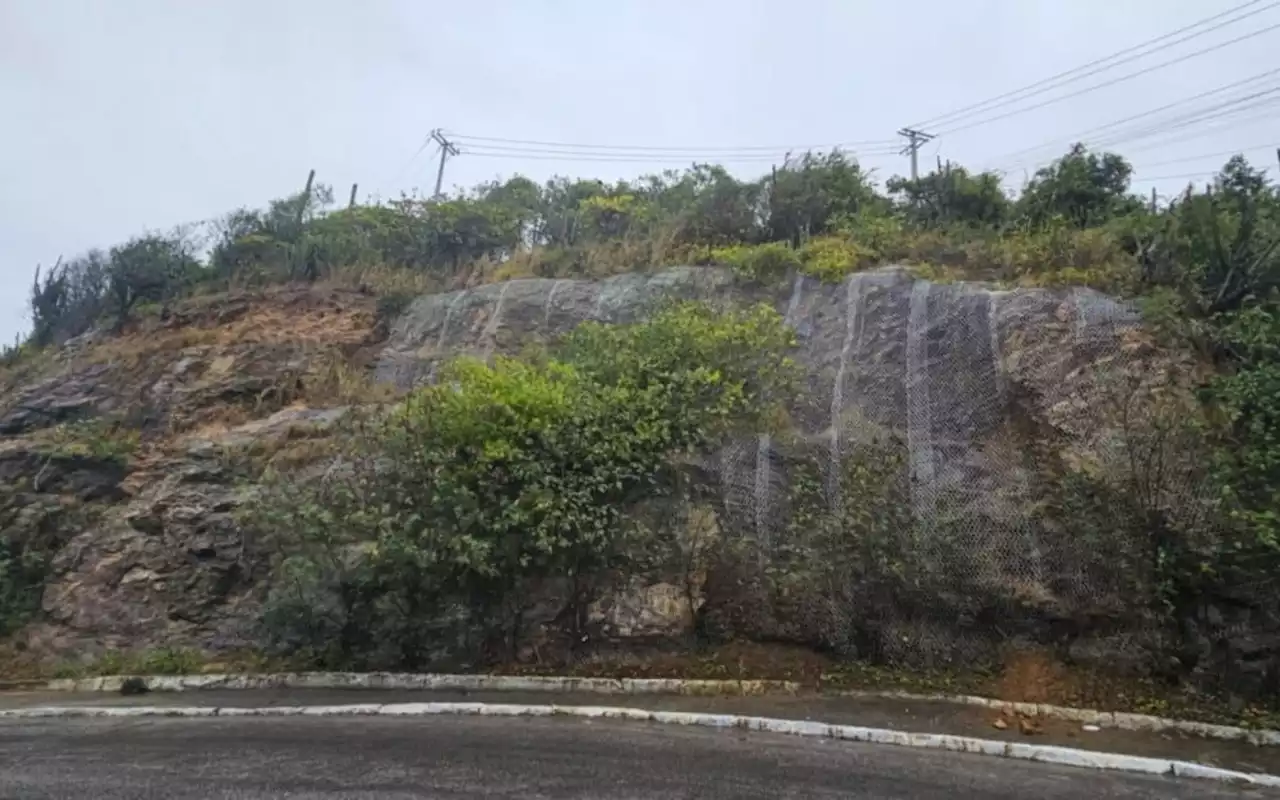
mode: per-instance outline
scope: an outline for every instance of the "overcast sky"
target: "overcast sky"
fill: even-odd
[[[475,136],[546,142],[700,149],[768,147],[730,165],[746,175],[767,171],[769,160],[806,145],[892,140],[898,129],[1007,92],[1243,4],[1241,0],[921,0],[910,3],[864,0],[667,0],[456,2],[429,0],[218,0],[0,0],[0,337],[10,340],[30,325],[25,306],[34,267],[142,232],[213,216],[298,190],[310,168],[341,197],[358,181],[362,198],[433,186],[433,150],[418,152],[429,129],[442,126],[472,150],[448,164],[446,185],[462,185],[519,172],[539,180],[556,173],[618,178],[690,162],[682,153],[663,165],[647,150],[629,160],[560,160],[544,152],[497,158]],[[921,150],[927,164],[940,155],[973,167],[1006,167],[1012,180],[1064,149],[1071,135],[1280,67],[1279,29],[1059,103],[944,135]],[[1186,175],[1213,171],[1231,149],[1248,148],[1259,164],[1275,167],[1280,117],[1272,104],[1217,126],[1199,124],[1115,147],[1133,159],[1142,191],[1176,192]],[[1040,97],[1064,94],[1280,24],[1280,3],[1254,3],[1255,16]],[[872,144],[864,161],[887,177],[908,167],[890,144]],[[1016,109],[1017,105],[925,130],[943,131]],[[1048,151],[1015,155],[1046,143]],[[1280,85],[1275,75],[1258,91]]]

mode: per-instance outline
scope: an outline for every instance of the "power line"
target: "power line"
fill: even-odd
[[[1148,183],[1160,181],[1171,180],[1193,179],[1212,176],[1216,176],[1220,174],[1220,170],[1208,171],[1170,175],[1155,176],[1142,178],[1133,179],[1130,183]],[[1270,172],[1272,168],[1265,168],[1262,172]]]
[[[545,155],[582,156],[607,159],[620,158],[664,159],[678,158],[701,159],[723,157],[746,159],[773,159],[780,153],[789,151],[779,150],[756,153],[705,153],[683,152],[659,153],[613,153],[594,151],[490,145],[469,145],[462,141],[467,153],[481,153],[520,155],[524,154]],[[883,148],[875,151],[866,150],[856,151],[866,153],[873,152],[885,154],[896,153],[896,149]]]
[[[1240,124],[1259,112],[1265,112],[1264,117],[1271,118],[1270,107],[1280,103],[1280,86],[1200,109],[1194,110],[1144,126],[1116,132],[1105,136],[1092,138],[1085,136],[1073,138],[1073,142],[1082,142],[1094,148],[1114,149],[1147,138],[1164,136],[1207,124],[1208,128],[1186,135],[1160,139],[1137,147],[1125,147],[1128,152],[1140,151],[1198,138],[1220,129],[1223,123]],[[1051,162],[1053,157],[1033,162],[1029,159],[1005,160],[998,163],[1006,170],[1029,166],[1037,168]],[[1246,115],[1244,119],[1236,119],[1242,115]]]
[[[1137,147],[1125,146],[1123,155],[1130,158],[1133,153],[1147,151],[1159,147],[1166,147],[1203,137],[1220,131],[1224,122],[1237,127],[1252,120],[1247,116],[1242,119],[1231,119],[1247,112],[1256,116],[1259,111],[1264,112],[1259,119],[1273,119],[1274,113],[1269,107],[1280,103],[1280,96],[1276,96],[1256,105],[1227,111],[1212,117],[1187,120],[1179,124],[1158,129],[1152,129],[1104,143],[1085,140],[1086,144],[1096,148],[1106,148],[1113,151],[1133,140],[1177,132],[1183,129],[1208,122],[1213,123],[1208,128],[1143,144]],[[1020,161],[1004,162],[999,166],[985,166],[982,171],[992,171],[1007,175],[1011,171],[1022,169],[1029,171],[1037,170],[1053,162],[1056,157],[1036,162]],[[1198,157],[1190,157],[1158,163],[1185,163]],[[1224,151],[1223,155],[1233,155],[1242,150]],[[1261,149],[1256,147],[1243,150]],[[1212,157],[1211,153],[1202,157]],[[1280,88],[1272,91],[1280,92]]]
[[[746,161],[751,160],[773,161],[777,159],[779,154],[787,151],[736,154],[662,153],[605,153],[593,151],[551,149],[547,148],[524,148],[490,145],[475,146],[463,144],[465,153],[474,155],[509,156],[554,156],[600,160],[626,160],[630,159],[656,161],[721,159]],[[876,150],[846,151],[855,155],[889,155],[897,152],[897,149],[885,149]]]
[[[1159,138],[1136,147],[1128,148],[1130,152],[1143,151],[1200,138],[1220,131],[1225,123],[1230,123],[1234,128],[1258,121],[1271,121],[1276,116],[1272,108],[1280,101],[1280,97],[1271,97],[1252,106],[1228,110],[1212,118],[1195,120],[1170,127],[1169,129],[1133,138],[1144,138],[1177,132],[1187,128],[1196,127],[1200,128],[1172,138]]]
[[[405,161],[401,167],[394,173],[394,179],[399,180],[409,168],[434,140],[429,133],[420,146],[409,159]],[[383,184],[389,183],[390,179],[382,181]]]
[[[469,156],[478,157],[549,161],[623,163],[671,163],[697,160],[683,156],[633,156],[621,155],[615,156],[565,153],[495,152],[469,148],[464,151]],[[732,162],[766,163],[779,160],[782,153],[777,154],[744,156],[716,159],[717,161]]]
[[[897,145],[895,140],[875,140],[853,141],[823,144],[795,145],[675,146],[624,145],[584,143],[572,143],[479,136],[462,134],[452,134],[454,139],[464,144],[471,142],[491,142],[501,144],[548,148],[560,150],[616,152],[625,155],[680,153],[773,153],[790,151],[842,149],[848,148]],[[490,147],[482,144],[477,146]]]
[[[466,148],[462,153],[471,157],[499,158],[541,161],[620,163],[671,164],[696,162],[700,159],[679,156],[618,156],[587,154],[560,153],[496,152]],[[718,163],[749,163],[764,164],[785,161],[786,154],[781,152],[770,154],[757,154],[742,156],[730,156],[713,159]],[[850,156],[857,160],[881,158],[896,154],[887,152],[864,154],[850,152]]]
[[[981,102],[962,107],[916,124],[912,127],[937,126],[990,110],[1061,86],[1159,51],[1273,8],[1280,3],[1274,3],[1190,36],[1120,61],[1116,59],[1207,24],[1257,5],[1263,0],[1252,0],[1236,7],[1193,23],[1163,35],[1104,57]],[[1094,67],[1101,68],[1082,74],[1076,74]],[[1069,77],[1067,81],[1059,80]]]
[[[1149,119],[1152,115],[1201,99],[1242,86],[1273,75],[1280,74],[1280,67],[1254,75],[1239,81],[1224,85],[1151,109],[1064,137],[1060,137],[1036,146],[1022,149],[1006,155],[1001,160],[1006,163],[1020,156],[1041,150],[1085,140],[1103,131],[1134,121]]]
[[[1202,109],[1186,112],[1180,116],[1128,132],[1122,131],[1102,138],[1098,146],[1113,146],[1160,134],[1174,132],[1205,122],[1219,122],[1241,113],[1264,109],[1279,100],[1280,85],[1272,88],[1239,98],[1230,100]]]
[[[1158,176],[1131,179],[1131,183],[1149,183],[1170,180],[1179,180],[1186,179],[1191,180],[1199,178],[1218,175],[1218,171],[1204,171],[1200,172]]]
[[[1251,152],[1265,149],[1269,150],[1280,147],[1280,143],[1271,143],[1214,152],[1184,157],[1145,164],[1145,168],[1157,167],[1191,162],[1208,158],[1241,155]]]
[[[1270,32],[1280,28],[1280,22],[1191,53],[1102,82],[1073,92],[1048,99],[1027,107],[1012,110],[996,116],[978,120],[956,127],[940,131],[938,135],[947,135],[1005,119],[1020,114],[1035,110],[1103,88],[1117,84],[1155,71],[1223,48]]]

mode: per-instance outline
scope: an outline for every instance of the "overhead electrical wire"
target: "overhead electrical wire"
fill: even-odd
[[[733,156],[747,158],[773,158],[777,153],[794,152],[809,152],[809,150],[783,149],[747,153],[678,151],[666,153],[652,153],[634,152],[618,153],[571,149],[504,146],[505,145],[472,145],[460,140],[461,145],[471,151],[518,154],[527,153],[533,154],[574,156],[579,155],[604,158],[621,157],[661,158],[684,157],[700,158],[724,156]],[[855,152],[868,153],[899,153],[900,145],[889,147],[859,149]],[[822,148],[827,151],[832,148]]]
[[[1180,121],[1156,128],[1141,130],[1122,137],[1113,137],[1103,142],[1095,140],[1085,142],[1091,146],[1113,148],[1124,145],[1126,152],[1139,152],[1199,138],[1219,132],[1226,125],[1237,128],[1259,121],[1269,121],[1275,118],[1275,107],[1280,104],[1280,94],[1274,94],[1242,107],[1219,110],[1214,113]]]
[[[1226,101],[1207,108],[1185,113],[1179,117],[1159,122],[1131,131],[1123,131],[1095,139],[1096,146],[1105,147],[1112,147],[1150,137],[1174,132],[1203,123],[1219,123],[1244,113],[1265,110],[1280,101],[1280,84],[1278,86],[1244,97]]]
[[[923,129],[956,123],[966,118],[986,113],[994,109],[1016,103],[1058,88],[1204,35],[1276,7],[1279,3],[1275,2],[1171,42],[1166,40],[1258,5],[1263,0],[1253,0],[1144,42],[1003,94],[938,115],[909,127]],[[1162,42],[1166,43],[1139,53],[1134,53]]]
[[[1275,110],[1271,108],[1254,109],[1254,114],[1240,118],[1227,118],[1220,121],[1216,124],[1188,132],[1170,139],[1159,139],[1134,147],[1126,148],[1127,152],[1141,152],[1194,140],[1220,132],[1222,128],[1221,122],[1231,123],[1233,128],[1261,121],[1270,121],[1275,119],[1276,115]],[[1265,113],[1258,114],[1259,110]]]
[[[451,138],[462,144],[494,149],[521,150],[550,149],[554,151],[625,155],[718,154],[769,154],[791,151],[824,150],[869,147],[877,148],[900,147],[900,142],[892,139],[842,142],[822,144],[746,145],[710,146],[704,145],[678,146],[623,145],[617,144],[573,143],[480,136],[451,133]]]
[[[1280,142],[1268,144],[1263,144],[1189,156],[1144,164],[1143,168],[1150,168],[1197,161],[1209,158],[1214,158],[1228,156],[1243,155],[1248,153],[1265,149],[1269,150],[1280,147]]]
[[[1148,125],[1117,131],[1098,137],[1083,136],[1072,139],[1094,148],[1114,149],[1124,146],[1126,152],[1138,152],[1198,138],[1221,130],[1224,124],[1238,126],[1260,119],[1274,118],[1273,108],[1280,103],[1280,85],[1255,94],[1222,102],[1216,105],[1186,112],[1178,116],[1154,121]],[[1038,167],[1051,162],[1055,157],[1013,159],[997,162],[1002,169],[1010,170],[1029,166]],[[1134,147],[1134,143],[1155,137],[1155,141],[1148,141]],[[1188,132],[1168,138],[1170,134],[1178,134],[1183,131]]]
[[[505,158],[511,159],[576,162],[619,163],[673,164],[713,161],[719,163],[782,163],[786,158],[786,153],[744,155],[703,158],[684,156],[618,156],[564,153],[495,152],[480,150],[463,149],[463,155],[470,157]],[[857,161],[898,155],[890,152],[866,154],[850,152],[849,156]]]
[[[623,155],[613,156],[587,155],[567,153],[544,154],[521,152],[492,152],[480,150],[464,149],[463,154],[469,157],[503,158],[527,160],[622,163],[673,163],[699,160],[693,157],[677,156],[666,157],[656,156],[631,156]],[[767,163],[782,160],[786,154],[779,153],[775,155],[758,155],[718,158],[714,160],[725,162]]]
[[[1149,177],[1135,178],[1130,181],[1132,183],[1149,183],[1170,180],[1193,180],[1197,178],[1215,176],[1220,173],[1216,171],[1208,171],[1170,175],[1153,176]]]
[[[1263,72],[1235,82],[1219,86],[1197,94],[1177,100],[1173,102],[1078,132],[1069,136],[1058,137],[1052,140],[1007,154],[1000,159],[1000,163],[1009,163],[1020,157],[1043,150],[1060,147],[1073,143],[1087,140],[1103,132],[1130,122],[1149,120],[1153,115],[1202,99],[1250,84],[1263,78],[1280,75],[1280,68]]]
[[[1255,37],[1280,29],[1280,22],[1237,37],[1121,76],[1063,95],[1056,96],[1026,107],[1012,110],[992,117],[981,119],[955,127],[939,131],[934,135],[939,136],[952,134],[984,125],[1048,106],[1135,78],[1224,48]]]

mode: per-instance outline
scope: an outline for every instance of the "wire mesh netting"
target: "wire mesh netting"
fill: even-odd
[[[749,285],[718,269],[676,268],[600,281],[526,279],[418,299],[397,324],[379,366],[379,378],[407,387],[431,380],[440,361],[461,353],[487,357],[560,335],[582,321],[627,322],[646,314],[653,299],[669,295],[718,303],[770,301],[796,331],[805,378],[786,430],[731,442],[714,459],[712,496],[725,553],[711,568],[738,572],[730,590],[707,590],[707,607],[737,606],[725,623],[755,635],[793,639],[857,655],[920,665],[973,663],[989,659],[1001,642],[1024,639],[1072,649],[1073,654],[1111,663],[1149,659],[1166,634],[1147,613],[1154,605],[1152,547],[1130,517],[1155,512],[1180,527],[1204,526],[1207,503],[1193,444],[1180,438],[1177,403],[1190,396],[1176,377],[1187,367],[1145,337],[1134,309],[1091,290],[997,289],[980,284],[927,282],[895,267],[855,274],[836,285],[799,275],[785,287]],[[1159,456],[1158,477],[1151,474],[1152,454]]]

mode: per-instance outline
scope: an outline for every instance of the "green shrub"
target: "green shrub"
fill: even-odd
[[[801,248],[800,255],[802,264],[801,271],[827,282],[838,283],[851,273],[869,265],[874,257],[871,251],[864,249],[846,237],[827,236],[811,239]]]
[[[909,252],[908,241],[916,236],[909,231],[903,219],[882,209],[874,208],[854,214],[841,216],[834,220],[833,229],[839,235],[849,238],[870,259],[887,261],[905,258]]]
[[[537,364],[499,358],[492,366],[464,358],[446,366],[437,385],[419,390],[386,416],[365,421],[344,458],[342,471],[316,483],[273,482],[248,512],[247,521],[267,537],[293,543],[291,555],[280,565],[265,620],[277,644],[310,652],[325,663],[424,666],[451,652],[477,657],[512,652],[523,636],[523,612],[538,589],[557,579],[570,581],[565,617],[579,628],[605,574],[639,570],[647,558],[643,527],[633,524],[627,509],[668,485],[672,454],[709,449],[738,427],[763,425],[786,396],[795,372],[785,352],[794,339],[774,310],[763,306],[720,316],[694,303],[664,308],[648,322],[618,327],[586,324],[569,336],[556,357]]]
[[[772,242],[759,245],[736,245],[713,249],[710,256],[712,263],[729,266],[737,273],[748,278],[767,283],[779,281],[802,266],[800,253],[784,243]]]

